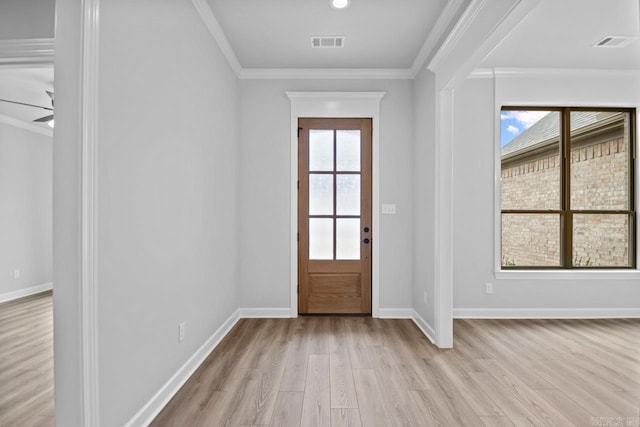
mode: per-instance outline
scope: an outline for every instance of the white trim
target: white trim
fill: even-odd
[[[436,343],[435,337],[436,333],[434,329],[427,321],[423,319],[417,311],[413,310],[412,319],[417,326],[430,341],[434,344]]]
[[[242,68],[238,59],[209,5],[206,0],[191,0],[198,13],[209,31],[217,43],[220,49],[227,60],[230,66],[239,78]]]
[[[437,70],[445,60],[454,50],[457,46],[460,39],[468,30],[474,22],[486,4],[487,0],[471,0],[471,1],[454,27],[449,33],[444,41],[436,53],[432,58],[428,64],[428,68],[433,71]]]
[[[28,296],[48,291],[53,289],[53,282],[43,284],[39,285],[0,294],[0,303],[11,301]]]
[[[607,78],[616,77],[638,77],[638,70],[626,69],[583,69],[561,68],[499,68],[493,68],[493,72],[496,77],[506,78],[513,77],[540,77],[549,76],[553,77],[566,76],[576,77],[580,76],[587,77],[603,77]],[[490,70],[485,68],[480,70]]]
[[[38,39],[24,39],[0,40],[0,65],[11,65],[19,67],[43,65],[48,66],[54,62],[55,42],[53,38],[40,38]]]
[[[487,68],[477,68],[466,78],[469,79],[482,79],[486,78],[488,79],[492,79],[495,77],[494,70],[495,69]]]
[[[444,9],[440,14],[414,61],[411,67],[412,75],[415,77],[419,72],[427,61],[431,59],[438,42],[452,24],[452,23],[459,11],[464,6],[464,0],[451,0],[446,4]]]
[[[45,127],[17,119],[1,114],[0,115],[0,123],[18,128],[50,137],[53,137],[53,131],[50,127]]]
[[[218,345],[221,341],[231,330],[239,320],[239,310],[236,310],[204,343],[174,374],[156,393],[125,425],[127,427],[148,426],[204,361],[208,356]]]
[[[80,287],[81,321],[82,369],[83,425],[91,427],[100,425],[99,401],[98,296],[98,257],[97,253],[98,225],[98,184],[97,180],[98,172],[98,104],[99,12],[100,0],[86,0],[82,1],[81,55],[82,75],[80,100],[81,114],[81,174],[81,283]]]
[[[454,318],[466,319],[588,319],[611,318],[640,318],[640,308],[521,308],[517,309],[501,308],[485,309],[463,308],[456,308],[454,311]]]
[[[380,103],[386,92],[285,92],[291,103],[291,152],[290,157],[291,165],[290,198],[291,202],[290,213],[290,261],[291,317],[298,317],[297,276],[297,254],[298,201],[297,197],[298,165],[298,145],[297,130],[299,117],[372,117],[372,149],[373,159],[372,182],[372,213],[373,217],[372,232],[373,249],[372,258],[372,316],[378,318],[380,277],[379,269],[380,263],[380,249],[378,244],[380,235],[379,222],[380,160]]]
[[[248,69],[240,69],[238,76],[241,79],[413,79],[414,75],[411,69],[256,69],[258,68]]]
[[[479,18],[488,0],[472,0],[436,54],[426,67],[436,73],[436,82],[435,159],[435,176],[434,267],[434,292],[436,345],[442,348],[449,348],[453,346],[453,314],[452,309],[453,295],[453,253],[453,206],[452,147],[454,143],[454,91],[472,72],[487,54],[499,44],[536,4],[536,0],[518,0],[494,23]],[[465,45],[459,43],[476,24],[480,26],[493,25],[485,37]]]
[[[453,168],[452,147],[454,139],[454,99],[453,90],[445,89],[436,94],[436,122],[435,171],[434,242],[434,288],[436,345],[441,348],[451,348],[453,344],[453,325],[452,318],[453,296],[453,206]]]
[[[382,319],[412,319],[414,310],[411,308],[378,308],[378,317]]]
[[[290,308],[238,308],[239,318],[284,318],[297,317],[297,315],[292,317]]]
[[[498,280],[557,280],[627,280],[636,280],[640,279],[640,270],[547,270],[499,270],[494,272],[494,277]],[[501,258],[498,255],[497,261]]]
[[[494,277],[498,280],[640,280],[640,268],[633,269],[607,270],[502,270],[501,259],[501,205],[500,201],[501,187],[501,149],[500,145],[501,107],[510,105],[509,101],[499,100],[497,94],[499,81],[510,78],[545,77],[571,78],[586,77],[604,78],[619,77],[638,77],[637,71],[616,69],[609,70],[583,69],[505,68],[495,68],[494,73],[493,101],[494,107],[494,223]],[[620,102],[598,102],[583,101],[579,102],[571,102],[569,106],[578,107],[594,107],[631,108],[640,109],[640,104]],[[567,107],[567,102],[543,102],[528,102],[529,106],[547,106]],[[640,174],[636,172],[635,182],[636,198],[640,197]],[[640,156],[636,156],[635,171],[640,170]],[[636,254],[636,266],[640,266],[640,250]],[[636,228],[640,230],[640,216],[636,215]],[[640,116],[636,115],[636,128],[640,128]]]

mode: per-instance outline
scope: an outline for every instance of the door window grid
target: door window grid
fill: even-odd
[[[321,130],[309,129],[309,259],[330,260],[360,260],[361,178],[361,130]]]

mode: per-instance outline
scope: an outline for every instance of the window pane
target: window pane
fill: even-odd
[[[629,216],[625,214],[573,214],[573,266],[580,267],[596,267],[600,266],[615,267],[630,267],[629,260]]]
[[[333,171],[333,130],[309,130],[309,171]]]
[[[319,218],[309,218],[309,259],[333,259],[333,219]]]
[[[309,215],[333,215],[333,175],[325,174],[309,174]]]
[[[337,219],[336,230],[336,259],[347,260],[355,260],[360,259],[360,220],[350,218]]]
[[[560,206],[560,112],[540,111],[510,110],[501,112],[501,206],[502,210],[515,209],[551,209],[558,210]]]
[[[560,215],[556,214],[502,214],[502,266],[560,266]]]
[[[589,209],[593,210],[602,209],[628,209],[629,187],[629,114],[620,112],[607,112],[582,111],[570,113],[571,126],[571,209]]]
[[[337,195],[337,215],[360,215],[360,175],[351,174],[347,175],[343,174],[339,174],[337,177],[336,187]]]
[[[360,130],[338,130],[336,133],[337,166],[336,171],[360,171],[361,166],[360,157],[361,140],[360,137]]]

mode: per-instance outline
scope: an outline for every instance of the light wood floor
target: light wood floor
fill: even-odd
[[[385,320],[366,318],[307,317],[295,319],[242,319],[154,421],[153,426],[269,425],[274,426],[464,426],[559,425],[640,427],[640,320],[501,320],[456,320],[454,324],[455,350],[439,350],[429,343],[410,320]]]
[[[54,426],[53,341],[52,292],[47,292],[9,302],[0,304],[0,427],[27,426]]]
[[[351,317],[309,317],[294,319],[242,319],[155,420],[154,426],[213,426],[222,425],[325,426],[358,425],[399,426],[461,426],[558,425],[639,427],[640,423],[640,320],[556,321],[535,321],[455,320],[454,327],[455,350],[439,350],[431,345],[409,320],[386,320]],[[52,321],[52,301],[51,292],[0,305],[0,426],[46,426],[54,424]]]

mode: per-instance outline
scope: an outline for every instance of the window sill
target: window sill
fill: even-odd
[[[537,280],[593,280],[612,279],[623,280],[640,279],[640,270],[636,269],[623,269],[619,270],[581,270],[579,271],[573,270],[504,270],[495,271],[494,275],[496,279],[512,280],[516,279],[521,280],[526,280],[530,279]]]

